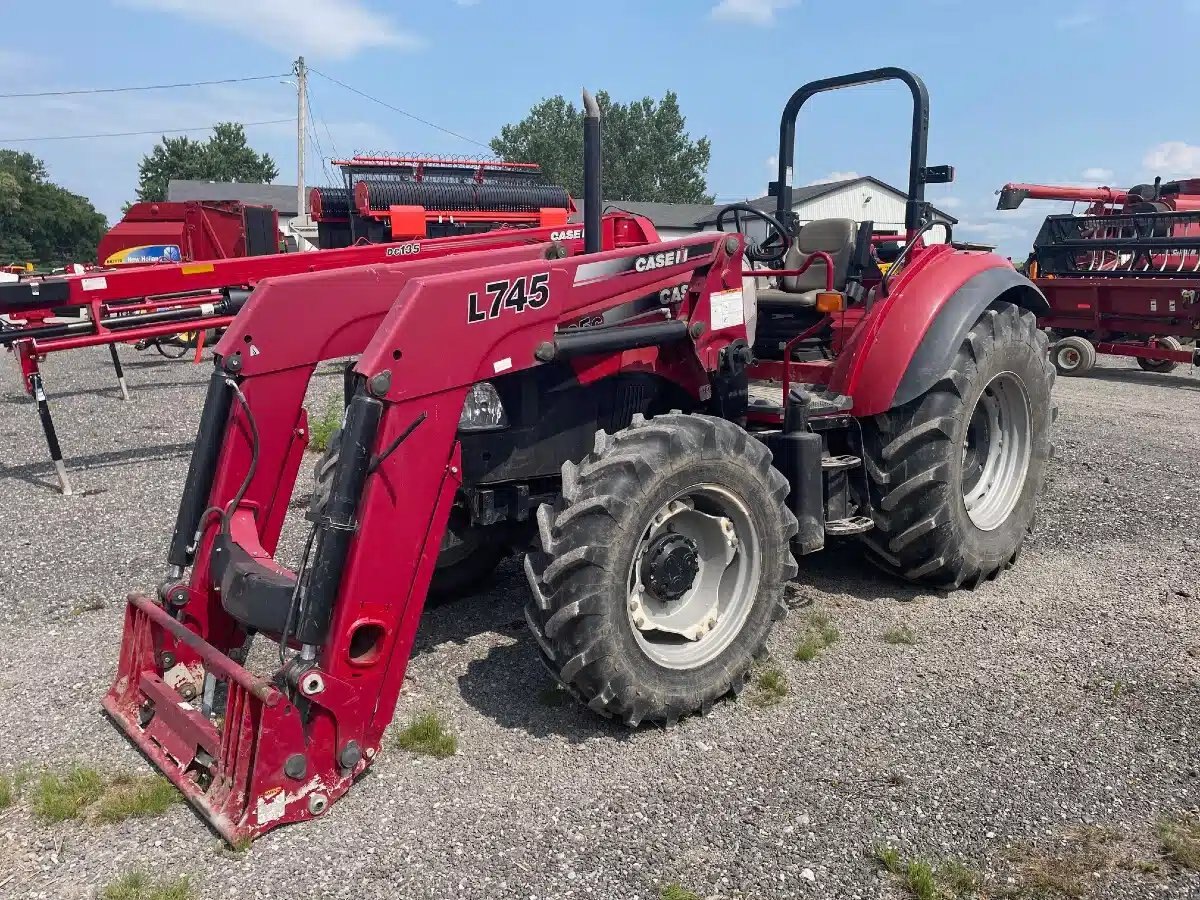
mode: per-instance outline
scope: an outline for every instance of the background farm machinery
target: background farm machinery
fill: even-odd
[[[1051,310],[1038,321],[1053,336],[1052,359],[1061,375],[1082,375],[1093,367],[1098,353],[1133,357],[1144,371],[1167,372],[1180,365],[1200,362],[1195,343],[1200,333],[1200,178],[1119,189],[1010,184],[1001,189],[998,209],[1014,209],[1025,199],[1069,200],[1088,204],[1083,214],[1048,215],[1040,229],[1027,264],[1028,273],[1047,298]]]
[[[353,213],[336,206],[340,195],[314,188],[311,198],[323,245],[339,249],[281,253],[275,210],[232,202],[136,203],[99,244],[104,266],[73,266],[71,272],[49,276],[13,272],[0,286],[0,342],[17,356],[24,390],[34,399],[63,493],[72,492],[49,405],[40,363],[51,353],[93,346],[108,346],[122,397],[130,398],[116,344],[157,347],[166,356],[182,356],[194,347],[197,360],[207,335],[220,335],[259,281],[283,275],[357,266],[556,239],[579,242],[583,230],[562,228],[574,207],[565,190],[543,184],[537,166],[492,162],[428,166],[429,160],[357,159],[345,162],[347,182],[363,199]],[[627,218],[608,224],[609,243],[645,239],[646,221]],[[390,199],[403,198],[409,205],[386,204],[377,199],[384,192]]]

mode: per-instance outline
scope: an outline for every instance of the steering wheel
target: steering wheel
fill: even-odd
[[[750,261],[770,264],[782,261],[791,243],[788,229],[772,215],[748,203],[736,203],[723,207],[716,217],[716,228],[724,232],[723,223],[728,215],[733,214],[735,231],[743,234],[741,214],[746,213],[765,222],[769,232],[767,238],[760,243],[750,240],[747,236],[745,254]]]

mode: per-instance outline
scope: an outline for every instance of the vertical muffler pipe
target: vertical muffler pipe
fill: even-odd
[[[600,109],[594,97],[584,88],[582,95],[585,116],[584,121],[584,251],[589,254],[599,252],[602,247],[601,223],[603,214],[601,149],[602,143]]]
[[[377,399],[359,393],[352,400],[347,411],[339,455],[323,514],[317,522],[318,534],[311,571],[294,635],[300,643],[312,647],[326,643],[328,628],[339,591],[349,546],[357,528],[357,508],[368,473],[371,455],[382,411],[382,403]]]

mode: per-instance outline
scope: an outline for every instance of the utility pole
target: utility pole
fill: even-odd
[[[305,180],[305,152],[307,109],[307,72],[304,57],[300,56],[294,64],[293,72],[296,77],[297,95],[297,218],[301,224],[307,223]]]

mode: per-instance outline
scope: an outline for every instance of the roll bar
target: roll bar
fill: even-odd
[[[912,135],[910,146],[909,177],[905,224],[909,239],[930,219],[930,206],[924,201],[925,184],[953,182],[954,170],[952,166],[926,166],[929,119],[928,91],[922,80],[912,72],[899,67],[885,67],[811,82],[797,90],[788,101],[781,117],[778,162],[778,180],[770,184],[769,195],[777,196],[776,217],[791,227],[796,228],[796,217],[792,210],[792,176],[794,160],[796,121],[801,107],[815,95],[828,91],[892,80],[901,81],[909,87],[913,97]]]

